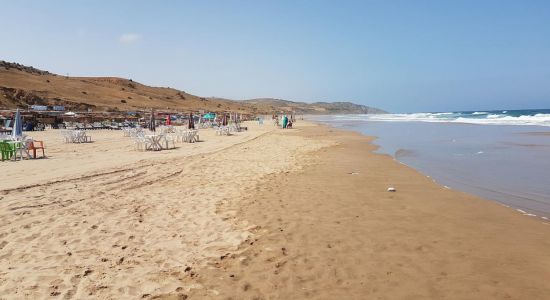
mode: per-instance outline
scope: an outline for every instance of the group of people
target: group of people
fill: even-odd
[[[283,115],[280,120],[281,120],[281,124],[279,124],[279,116],[275,115],[272,116],[272,117],[275,122],[276,126],[280,126],[284,129],[291,129],[293,125],[293,119],[291,115],[290,119],[287,115]]]
[[[292,128],[292,119],[287,117],[285,114],[282,118],[282,128],[284,129],[288,129]]]

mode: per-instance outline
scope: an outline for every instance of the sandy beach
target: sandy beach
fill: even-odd
[[[132,142],[119,131],[90,131],[94,144],[64,144],[56,130],[30,134],[36,139],[45,140],[47,159],[0,163],[3,178],[0,182],[0,299],[390,299],[550,299],[550,224],[524,215],[496,203],[442,187],[425,176],[385,155],[373,154],[372,138],[300,121],[290,130],[282,130],[269,125],[246,124],[250,130],[229,136],[216,136],[213,130],[200,130],[201,143],[178,144],[176,149],[157,152],[139,152],[132,150]],[[391,185],[397,192],[386,192]]]

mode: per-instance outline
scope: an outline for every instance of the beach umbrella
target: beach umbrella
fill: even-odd
[[[22,137],[22,121],[19,109],[17,109],[15,114],[13,126],[12,131],[12,137],[15,138]]]
[[[189,116],[188,129],[195,129],[193,115],[193,113],[190,113]]]
[[[223,126],[227,126],[228,125],[228,121],[227,114],[224,113],[222,120],[222,124]]]
[[[156,131],[155,122],[155,118],[153,109],[152,108],[151,113],[150,120],[148,129],[151,131]]]

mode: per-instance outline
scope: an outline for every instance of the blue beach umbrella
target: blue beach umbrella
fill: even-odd
[[[17,109],[15,114],[13,126],[12,131],[12,137],[15,138],[22,137],[22,121],[19,109]]]

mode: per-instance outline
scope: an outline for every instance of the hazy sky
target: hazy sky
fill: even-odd
[[[392,1],[104,1],[16,1],[0,0],[2,11],[0,35],[0,59],[18,62],[62,74],[89,76],[122,76],[152,85],[173,87],[202,96],[216,96],[236,99],[270,97],[304,101],[350,101],[378,107],[395,112],[530,108],[550,108],[550,1],[462,1]]]

